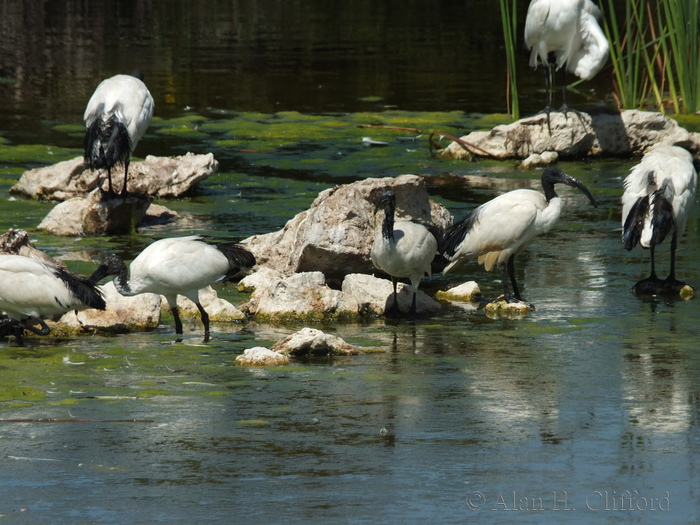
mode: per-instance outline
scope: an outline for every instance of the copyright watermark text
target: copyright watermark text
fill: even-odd
[[[466,504],[468,509],[474,511],[519,511],[530,512],[547,511],[570,512],[578,510],[592,512],[632,512],[669,511],[671,507],[671,497],[669,491],[665,491],[659,495],[645,493],[635,490],[598,490],[575,496],[567,491],[559,490],[554,490],[547,493],[535,495],[517,491],[499,492],[491,494],[480,491],[474,491],[467,495]]]

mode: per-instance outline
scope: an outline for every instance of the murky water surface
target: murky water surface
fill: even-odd
[[[216,323],[211,341],[203,344],[200,324],[191,319],[180,342],[167,316],[154,333],[66,338],[27,337],[27,347],[0,346],[0,517],[9,523],[409,523],[510,522],[696,523],[700,518],[698,471],[700,358],[697,349],[700,301],[639,300],[628,289],[648,272],[648,253],[623,251],[619,238],[620,184],[635,159],[561,163],[561,167],[587,184],[600,203],[595,210],[581,194],[564,187],[565,210],[560,224],[515,261],[524,294],[538,309],[519,320],[487,318],[482,309],[446,308],[443,314],[414,322],[315,325],[356,344],[384,350],[368,356],[309,360],[269,369],[235,367],[234,360],[244,349],[277,341],[302,326]],[[430,156],[425,133],[357,127],[372,124],[459,134],[500,120],[473,114],[503,112],[498,18],[486,8],[493,2],[464,2],[456,15],[445,12],[448,2],[350,3],[339,14],[301,2],[273,2],[275,10],[250,2],[216,3],[218,11],[112,3],[111,7],[51,9],[38,2],[6,3],[3,47],[5,55],[0,155],[0,229],[27,228],[38,246],[85,274],[107,250],[132,257],[155,238],[200,231],[228,241],[278,229],[326,188],[366,177],[417,173],[426,177],[431,195],[460,218],[478,204],[539,177],[539,172],[517,171],[513,163],[440,161]],[[193,197],[164,203],[184,216],[173,224],[143,229],[131,237],[62,239],[33,230],[54,204],[9,198],[8,189],[25,169],[81,154],[81,112],[98,78],[130,67],[138,55],[156,100],[156,120],[138,147],[137,155],[213,151],[222,168]],[[436,276],[421,287],[431,294],[458,280],[477,279],[488,301],[501,293],[498,276],[470,263],[459,275]],[[678,276],[700,287],[697,207],[679,250]],[[537,110],[539,76],[523,67],[525,102]],[[390,143],[384,148],[362,147],[363,135]],[[230,286],[218,291],[236,303],[246,299]],[[486,14],[480,23],[465,14],[472,3]],[[607,78],[594,85],[599,104],[604,103]],[[658,250],[659,269],[669,263],[666,246]],[[118,21],[112,34],[96,30],[110,20]],[[329,27],[334,14],[345,23]],[[84,24],[90,16],[104,23]]]

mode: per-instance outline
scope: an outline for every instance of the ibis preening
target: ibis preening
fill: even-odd
[[[25,329],[39,335],[46,335],[51,331],[43,319],[74,310],[92,308],[104,310],[105,302],[99,290],[94,283],[87,278],[72,273],[64,269],[25,256],[2,254],[0,258],[0,310],[4,311],[9,318],[2,323],[5,329],[10,328],[19,345],[23,343],[22,334]],[[37,323],[42,328],[36,328]]]
[[[438,243],[435,237],[425,225],[406,220],[395,221],[396,196],[392,191],[387,191],[380,197],[375,210],[375,214],[380,208],[384,210],[384,216],[381,228],[377,233],[371,249],[370,256],[373,265],[390,276],[393,284],[393,304],[390,313],[395,316],[400,316],[397,294],[397,281],[401,278],[406,278],[410,281],[413,292],[410,315],[416,315],[416,297],[419,284],[425,274],[431,275],[431,264],[438,251]]]
[[[530,51],[530,66],[536,68],[539,63],[545,65],[546,106],[544,111],[549,115],[551,104],[550,78],[554,70],[560,71],[562,76],[563,112],[568,110],[566,99],[566,75],[567,71],[584,80],[591,80],[601,69],[607,60],[609,52],[609,44],[598,23],[602,17],[599,8],[590,0],[532,0],[527,11],[524,34],[526,46]]]
[[[148,127],[153,115],[154,103],[152,96],[143,81],[135,75],[126,75],[120,74],[104,80],[99,84],[88,103],[83,117],[86,129],[84,144],[84,157],[90,168],[94,170],[107,169],[109,193],[114,193],[112,185],[111,171],[117,164],[124,165],[124,182],[122,193],[127,191],[128,169],[132,153]]]
[[[624,193],[622,197],[622,224],[623,228],[622,241],[625,248],[631,250],[638,245],[650,250],[651,262],[651,273],[649,277],[637,283],[633,289],[639,293],[652,293],[679,290],[685,285],[675,278],[675,253],[679,238],[683,235],[694,200],[697,186],[697,163],[689,152],[680,147],[662,145],[654,148],[644,155],[640,163],[634,166],[624,182]],[[670,273],[664,281],[657,278],[655,266],[655,247],[663,241],[671,232],[670,261]]]
[[[200,313],[205,332],[205,341],[209,336],[210,331],[209,316],[199,301],[199,290],[209,285],[233,279],[239,273],[254,266],[255,260],[254,255],[235,243],[209,243],[199,236],[189,236],[177,238],[167,238],[156,241],[143,250],[131,263],[128,278],[126,264],[116,255],[108,255],[90,279],[96,282],[109,275],[115,275],[114,284],[119,293],[125,296],[132,296],[143,293],[154,293],[164,295],[173,313],[177,334],[183,334],[182,324],[177,307],[177,294],[183,295],[194,302]]]
[[[549,231],[560,217],[562,205],[560,197],[555,193],[554,184],[562,183],[581,190],[589,199],[593,205],[597,206],[590,192],[582,183],[555,167],[547,167],[542,174],[542,183],[543,193],[529,189],[517,189],[501,195],[481,205],[466,217],[449,228],[441,245],[440,252],[448,262],[442,273],[446,274],[459,266],[464,262],[476,258],[489,272],[496,264],[500,270],[505,300],[510,303],[523,301],[514,275],[514,258],[537,236]],[[506,272],[510,278],[512,292],[510,291]]]

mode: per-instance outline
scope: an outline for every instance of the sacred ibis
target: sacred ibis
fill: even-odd
[[[381,228],[376,235],[370,253],[370,257],[373,264],[377,269],[384,272],[390,276],[393,284],[393,303],[390,314],[398,317],[400,314],[397,295],[397,282],[399,278],[406,278],[410,281],[413,293],[409,315],[416,316],[416,297],[419,284],[425,274],[431,275],[431,264],[438,252],[438,243],[435,236],[431,233],[427,227],[419,223],[406,220],[395,221],[396,195],[390,191],[383,193],[376,206],[375,215],[381,207],[384,211],[384,216]]]
[[[93,308],[103,310],[106,305],[101,293],[94,283],[87,278],[72,273],[62,268],[21,255],[4,254],[0,256],[0,310],[4,311],[8,317],[2,324],[4,332],[9,328],[15,336],[18,344],[23,345],[22,333],[25,329],[39,335],[47,335],[51,332],[43,319],[74,310]],[[36,328],[37,322],[42,328]]]
[[[554,70],[560,71],[562,76],[563,113],[568,111],[566,92],[566,72],[570,72],[584,80],[590,80],[599,72],[607,60],[609,52],[609,44],[599,25],[602,16],[598,7],[590,0],[532,0],[528,8],[525,25],[524,36],[526,45],[530,52],[530,66],[534,68],[541,63],[545,68],[546,106],[544,110],[549,117],[551,106],[550,78]]]
[[[543,171],[541,182],[544,193],[529,189],[517,189],[501,195],[481,205],[463,219],[449,228],[440,247],[440,253],[449,261],[442,274],[446,274],[475,257],[489,272],[496,264],[500,270],[505,299],[508,303],[523,302],[515,277],[514,268],[514,258],[537,236],[549,231],[559,219],[562,206],[560,197],[555,193],[554,184],[562,183],[578,189],[585,194],[593,205],[597,207],[595,200],[589,191],[582,183],[555,167],[548,167]],[[510,279],[513,290],[509,290],[506,269]]]
[[[154,101],[148,89],[142,80],[139,72],[129,75],[120,74],[104,80],[99,84],[88,103],[83,118],[86,130],[84,141],[84,157],[90,168],[94,170],[107,169],[109,192],[113,194],[111,171],[117,164],[124,165],[124,182],[122,193],[126,193],[127,185],[128,169],[132,153],[148,127],[154,113]]]
[[[198,235],[185,237],[160,239],[147,247],[131,262],[128,279],[126,266],[121,258],[113,254],[107,257],[89,279],[97,282],[109,275],[115,275],[114,284],[119,293],[125,296],[132,296],[143,293],[155,293],[165,296],[173,314],[177,334],[183,334],[183,329],[177,305],[177,294],[182,295],[190,299],[198,308],[205,330],[205,340],[208,340],[210,331],[209,316],[201,304],[199,298],[199,290],[215,283],[231,280],[242,271],[255,266],[254,255],[239,245],[232,243],[209,243]]]
[[[637,283],[632,289],[639,293],[663,293],[681,289],[685,284],[675,279],[675,254],[679,238],[683,235],[696,194],[698,161],[686,150],[678,146],[658,145],[644,155],[640,163],[633,167],[629,175],[625,179],[622,200],[622,243],[628,251],[638,245],[651,251],[651,272],[649,277]],[[657,278],[655,267],[655,247],[663,241],[672,232],[670,251],[670,273],[664,281]]]

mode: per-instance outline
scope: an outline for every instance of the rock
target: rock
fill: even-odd
[[[488,317],[495,318],[507,318],[518,319],[523,317],[529,312],[534,310],[534,306],[525,302],[518,302],[508,303],[502,298],[501,298],[486,305],[485,312]]]
[[[382,279],[366,274],[349,274],[344,280],[342,286],[342,292],[352,297],[358,305],[358,312],[360,316],[384,315],[387,308],[393,304],[393,286],[390,280]],[[416,316],[422,316],[438,313],[443,308],[440,304],[419,289],[416,298]],[[408,284],[398,283],[397,294],[399,309],[402,314],[408,314],[413,298],[412,288]]]
[[[266,287],[271,283],[282,279],[285,277],[282,273],[265,266],[259,266],[255,272],[246,276],[239,281],[238,285],[238,289],[240,292],[251,293],[257,289]]]
[[[38,226],[38,229],[54,235],[69,235],[128,234],[143,221],[152,199],[147,195],[130,194],[125,197],[117,196],[105,199],[101,190],[96,189],[86,197],[76,197],[60,203],[54,207]]]
[[[217,292],[210,286],[199,291],[199,298],[200,302],[208,314],[211,322],[223,322],[240,321],[246,319],[246,315],[229,301],[219,298]],[[200,315],[198,308],[191,300],[178,294],[177,299],[178,308],[181,315],[191,316],[199,319]],[[161,296],[161,306],[171,312],[166,299]]]
[[[237,356],[235,360],[236,364],[244,366],[260,366],[283,365],[287,365],[291,362],[288,356],[268,349],[263,347],[252,347],[254,348],[246,349],[242,355]]]
[[[254,274],[243,279],[242,286],[249,287],[255,282],[255,290],[252,294],[248,303],[240,308],[257,319],[268,320],[286,320],[309,321],[326,319],[340,319],[357,320],[362,317],[383,315],[387,306],[391,305],[393,290],[391,281],[364,274],[349,274],[343,281],[341,290],[332,289],[327,285],[325,277],[322,272],[304,272],[285,277],[273,270],[261,268],[257,273],[272,277],[269,281]],[[417,297],[417,315],[429,315],[440,311],[442,306],[419,289]],[[398,291],[399,306],[402,312],[408,312],[412,299],[412,291],[408,285],[399,282]]]
[[[526,169],[533,168],[539,166],[546,166],[555,164],[557,161],[559,156],[557,152],[547,151],[540,154],[536,153],[532,154],[528,157],[522,161],[520,167]]]
[[[103,292],[107,308],[103,311],[93,309],[83,310],[78,312],[72,311],[65,314],[55,323],[47,321],[53,333],[64,333],[68,330],[73,329],[77,330],[90,329],[101,331],[123,333],[134,331],[146,331],[156,328],[160,322],[161,310],[161,298],[156,294],[141,294],[131,297],[122,296],[115,288],[113,282],[109,282],[100,287]]]
[[[290,355],[296,357],[307,355],[315,356],[338,355],[357,355],[362,353],[359,349],[349,344],[339,337],[328,334],[316,329],[310,328],[304,328],[273,345],[271,350],[284,355]]]
[[[478,285],[475,281],[470,281],[451,288],[446,291],[440,291],[436,293],[436,299],[449,301],[452,302],[473,302],[478,301],[481,295],[481,291]]]
[[[651,146],[661,143],[671,144],[680,143],[690,150],[697,150],[700,146],[700,135],[681,128],[676,121],[659,113],[634,110],[625,110],[620,112],[592,114],[570,111],[566,116],[560,112],[550,112],[550,134],[545,113],[522,119],[510,124],[497,126],[489,131],[475,131],[460,139],[467,144],[468,150],[455,141],[438,154],[445,158],[471,158],[475,155],[499,159],[518,158],[524,159],[532,155],[547,152],[557,152],[560,157],[573,158],[602,155],[618,156],[642,154]]]
[[[329,288],[322,272],[305,272],[272,281],[266,286],[256,288],[247,304],[240,307],[260,319],[291,320],[300,320],[305,321],[339,317],[344,313],[348,315],[357,315],[358,307],[356,303],[348,303],[348,298],[339,291]]]
[[[339,284],[346,275],[352,273],[370,273],[374,270],[369,255],[376,230],[380,226],[374,215],[374,207],[382,193],[391,188],[397,195],[397,220],[408,217],[420,220],[433,225],[441,232],[452,223],[452,218],[449,212],[442,206],[430,201],[422,178],[414,175],[403,175],[395,178],[371,178],[326,190],[320,193],[310,208],[291,219],[281,231],[249,237],[241,243],[254,254],[259,265],[269,267],[287,276],[297,273],[318,271]]]
[[[189,153],[176,157],[164,157],[148,156],[142,161],[132,161],[129,166],[129,174],[128,189],[130,193],[145,194],[160,198],[177,198],[193,190],[199,182],[207,178],[218,169],[218,164],[212,153],[197,155]],[[90,193],[101,185],[104,190],[108,187],[105,173],[86,169],[83,157],[76,158],[49,166],[26,171],[11,189],[9,193],[37,199],[66,200]],[[117,169],[112,172],[114,186],[120,188],[123,183],[123,170]]]

